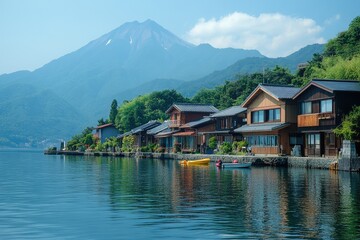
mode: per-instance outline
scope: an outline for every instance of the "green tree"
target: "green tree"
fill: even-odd
[[[217,148],[217,140],[215,136],[211,137],[209,139],[209,148],[213,150]]]
[[[118,112],[115,121],[116,127],[122,131],[127,132],[136,127],[146,123],[151,120],[163,120],[169,118],[165,113],[168,108],[175,102],[188,102],[189,100],[185,98],[174,90],[165,90],[163,91],[155,92],[135,98],[133,100],[124,102],[118,109]]]
[[[135,137],[132,135],[128,135],[130,136],[125,136],[122,141],[122,146],[121,150],[124,152],[132,152],[134,149]]]
[[[115,123],[116,116],[118,112],[118,104],[116,99],[114,99],[111,104],[111,107],[109,116],[109,120],[111,123]]]
[[[355,106],[352,111],[346,116],[345,117],[340,126],[339,126],[334,130],[335,134],[342,137],[347,140],[359,140],[360,138],[360,106]]]

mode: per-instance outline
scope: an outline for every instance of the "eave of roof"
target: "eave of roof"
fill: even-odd
[[[297,98],[310,87],[313,86],[317,87],[331,93],[333,93],[336,91],[340,91],[359,92],[360,90],[360,82],[353,80],[341,80],[321,79],[313,79],[313,80],[306,84],[298,93],[294,95],[293,99]],[[331,83],[330,85],[336,85],[336,83],[341,84],[339,88],[337,89],[333,87],[332,88],[327,84],[325,83]],[[351,86],[347,89],[344,88],[343,85],[349,83],[353,86]],[[355,89],[354,87],[353,85],[355,85]]]
[[[247,109],[240,106],[234,106],[229,108],[228,108],[213,114],[208,117],[214,118],[219,117],[225,117],[234,116],[236,115],[247,111]]]
[[[113,123],[107,123],[109,124],[105,124],[95,127],[95,129],[100,129],[111,126],[115,126],[114,125]]]
[[[254,132],[265,132],[279,130],[289,126],[291,125],[288,123],[265,123],[263,124],[258,124],[244,125],[234,130],[235,133]]]
[[[267,94],[272,97],[276,100],[279,101],[288,99],[292,99],[293,97],[300,89],[292,86],[281,85],[269,84],[259,84],[253,91],[245,100],[241,105],[242,107],[246,107],[252,102],[253,98],[257,97],[260,93],[258,92],[261,91]],[[280,93],[282,94],[280,97],[280,95],[273,92],[275,89]],[[286,91],[286,94],[283,94],[284,92],[278,90],[282,90]]]

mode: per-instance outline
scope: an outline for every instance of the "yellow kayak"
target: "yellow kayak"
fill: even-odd
[[[210,163],[210,158],[203,158],[205,159],[189,160],[184,160],[180,161],[180,164],[185,165],[205,165]]]

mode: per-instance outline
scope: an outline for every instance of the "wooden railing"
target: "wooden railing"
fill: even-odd
[[[331,125],[335,124],[334,119],[335,121],[335,115],[332,113],[317,113],[313,114],[310,114],[298,115],[298,127],[308,127],[326,125]],[[322,122],[326,123],[325,122],[328,124],[321,124],[322,120],[325,120]]]

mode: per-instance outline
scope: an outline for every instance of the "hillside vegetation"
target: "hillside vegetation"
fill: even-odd
[[[179,93],[174,90],[171,91],[167,90],[144,95],[137,97],[130,101],[125,101],[118,109],[118,113],[116,117],[116,126],[122,131],[128,131],[135,127],[145,123],[150,120],[163,120],[167,117],[164,113],[169,106],[174,102],[180,102],[209,103],[220,109],[224,109],[231,106],[241,104],[259,83],[284,84],[291,84],[295,86],[303,86],[312,79],[318,78],[331,79],[360,79],[360,17],[356,17],[352,22],[347,31],[340,33],[325,46],[325,51],[321,54],[314,54],[313,58],[309,62],[308,66],[293,73],[289,69],[279,66],[256,73],[239,75],[232,81],[227,81],[222,85],[212,89],[204,88],[197,92],[192,98],[188,99],[184,97]],[[350,117],[349,119],[355,119]]]

